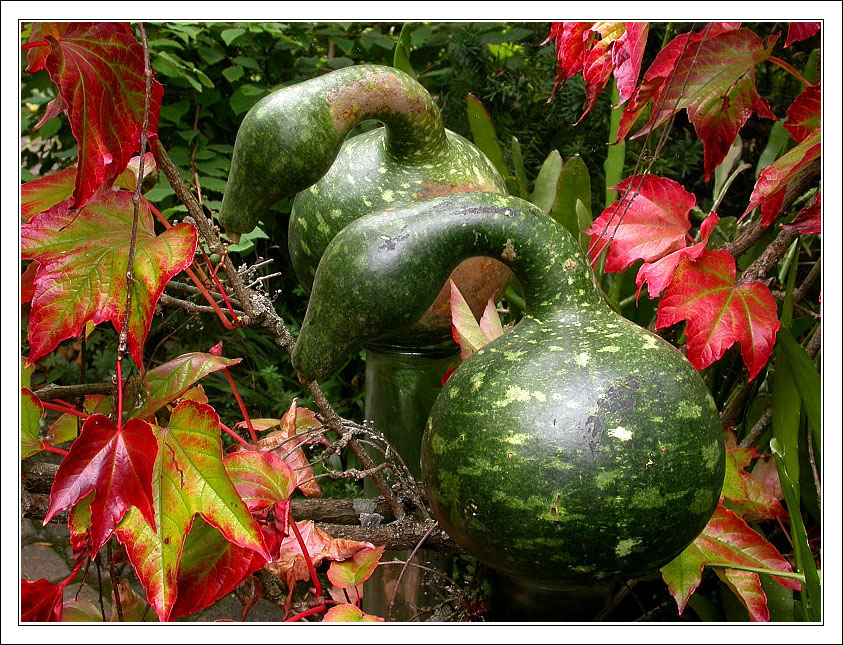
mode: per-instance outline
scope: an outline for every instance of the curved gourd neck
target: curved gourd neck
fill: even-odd
[[[316,183],[329,170],[349,132],[363,121],[374,119],[384,123],[386,152],[393,158],[404,163],[418,163],[447,149],[448,143],[440,112],[424,88],[404,72],[389,67],[366,65],[345,68],[274,92],[260,101],[249,111],[238,129],[227,186],[220,211],[220,221],[227,230],[236,233],[250,232],[262,215],[278,201],[296,194]]]
[[[348,353],[357,347],[417,321],[433,301],[454,267],[466,258],[480,255],[493,257],[508,265],[521,283],[529,316],[550,326],[605,312],[605,306],[586,258],[571,235],[532,204],[520,199],[487,193],[468,193],[431,200],[402,209],[370,215],[353,222],[337,235],[326,250],[318,269],[293,364],[304,375],[321,379],[335,372]]]

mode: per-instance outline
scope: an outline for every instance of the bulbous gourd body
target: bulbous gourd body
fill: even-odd
[[[220,212],[220,222],[232,234],[250,231],[262,215],[280,198],[295,195],[288,231],[288,246],[293,267],[302,285],[309,291],[322,254],[333,237],[348,224],[361,216],[453,193],[479,192],[506,193],[505,183],[488,159],[468,140],[444,128],[438,109],[424,88],[401,71],[383,66],[365,65],[346,68],[277,91],[256,104],[245,117],[237,136],[229,181]],[[454,278],[478,314],[489,298],[501,292],[511,274],[503,265],[489,258],[473,258],[456,269]],[[424,317],[395,339],[420,344],[442,341],[450,336],[450,316],[447,295],[443,293]],[[345,139],[355,126],[368,119],[380,120],[385,126]]]
[[[293,361],[301,373],[320,379],[336,370],[344,356],[356,345],[421,314],[456,261],[477,254],[499,257],[512,268],[524,289],[528,313],[517,326],[470,357],[455,371],[434,404],[422,441],[422,474],[432,508],[444,529],[466,550],[494,568],[547,587],[631,578],[652,572],[680,553],[702,531],[717,503],[724,480],[725,454],[719,416],[707,388],[687,360],[665,341],[615,314],[603,300],[587,262],[571,236],[530,204],[516,198],[474,193],[438,199],[421,205],[365,217],[348,226],[330,244],[321,262]]]

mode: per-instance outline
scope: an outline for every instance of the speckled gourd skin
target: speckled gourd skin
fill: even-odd
[[[393,208],[447,194],[479,191],[506,194],[505,184],[489,160],[468,140],[444,128],[439,110],[425,89],[405,73],[390,67],[364,65],[345,68],[275,92],[256,104],[243,120],[237,136],[229,179],[220,214],[220,222],[229,233],[248,233],[277,200],[296,194],[289,222],[288,245],[293,267],[300,282],[309,291],[321,257],[330,240],[352,220],[386,208]],[[487,258],[475,258],[457,269],[454,278],[476,313],[480,312],[490,296],[498,296],[510,274],[501,264]],[[410,328],[392,336],[396,340],[422,344],[442,341],[451,335],[447,293],[442,293],[429,313]],[[345,139],[354,126],[370,118],[382,121],[385,127]]]
[[[548,587],[633,578],[656,570],[683,550],[705,526],[719,500],[725,465],[723,438],[716,406],[698,374],[674,347],[613,312],[602,299],[586,259],[571,236],[532,205],[513,197],[474,194],[448,197],[358,220],[336,237],[324,254],[293,360],[295,368],[307,376],[323,378],[337,369],[349,351],[384,330],[420,315],[458,260],[477,254],[497,256],[510,266],[524,288],[528,313],[517,326],[470,357],[453,374],[432,408],[422,446],[422,473],[434,514],[451,537],[470,553],[496,569]]]

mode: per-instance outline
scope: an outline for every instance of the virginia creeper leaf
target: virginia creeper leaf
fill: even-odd
[[[270,559],[258,525],[240,498],[223,465],[218,414],[210,407],[190,401],[183,401],[174,408],[168,428],[157,428],[158,451],[152,481],[155,528],[132,508],[117,528],[116,535],[126,549],[128,557],[147,593],[148,600],[162,621],[169,619],[178,595],[178,571],[185,540],[196,513],[221,532],[224,538],[245,549],[253,551],[266,560]]]
[[[174,620],[182,616],[193,614],[211,605],[240,585],[249,575],[259,570],[266,564],[266,560],[252,549],[242,547],[230,542],[215,528],[203,520],[201,516],[193,519],[193,524],[185,541],[178,572],[177,598],[169,618]]]
[[[60,341],[79,334],[87,321],[97,324],[109,319],[118,330],[122,329],[126,304],[126,274],[133,216],[132,195],[125,191],[106,193],[100,201],[80,209],[77,213],[47,211],[21,226],[21,259],[37,259],[40,263],[34,282],[35,291],[28,329],[30,348],[29,363],[34,362],[54,349]],[[151,212],[147,202],[141,198],[134,262],[132,309],[128,332],[128,350],[138,366],[142,364],[142,346],[150,328],[154,307],[167,282],[192,261],[197,241],[197,230],[189,223],[178,224],[156,237]]]
[[[347,603],[343,603],[332,607],[326,612],[323,618],[323,622],[381,622],[385,619],[373,615],[367,614],[355,606]]]
[[[238,364],[242,359],[229,359],[208,353],[192,352],[180,356],[168,362],[147,371],[146,378],[148,396],[141,407],[131,412],[131,416],[146,417],[155,413],[158,409],[182,396],[198,381],[210,373]]]
[[[342,539],[335,539],[309,521],[295,522],[315,568],[325,560],[343,561],[350,558],[363,549],[375,549],[373,544],[366,542],[359,542]],[[279,548],[279,557],[265,566],[270,572],[284,580],[290,590],[294,589],[297,580],[305,580],[311,577],[299,543],[294,533],[290,531],[288,536],[283,539]]]
[[[104,22],[94,23],[72,22],[55,24],[34,30],[33,37],[37,40],[46,39],[49,44],[49,54],[39,51],[31,59],[27,71],[32,72],[45,68],[58,90],[57,104],[48,112],[51,116],[58,106],[67,113],[71,129],[79,148],[79,167],[73,195],[73,205],[77,208],[84,206],[102,188],[109,189],[140,145],[146,83],[143,50],[126,23]],[[162,85],[152,77],[147,136],[154,146],[163,90]]]
[[[801,210],[790,224],[782,224],[782,228],[796,230],[803,234],[813,234],[822,232],[821,211],[821,193],[818,192],[815,199],[812,201]]]
[[[365,548],[357,552],[349,559],[341,562],[335,561],[331,563],[327,575],[332,584],[340,588],[350,588],[362,584],[371,576],[377,566],[385,549],[384,545],[373,549]]]
[[[155,520],[152,502],[152,470],[158,446],[150,426],[141,420],[131,419],[119,428],[105,415],[92,415],[86,419],[79,436],[58,468],[50,495],[50,505],[43,520],[45,524],[58,512],[69,509],[92,491],[96,491],[91,507],[91,553],[96,554],[109,537],[130,507],[136,507],[147,521],[154,525]]]
[[[258,442],[259,449],[264,452],[272,452],[288,463],[295,473],[298,487],[306,497],[318,498],[322,496],[321,490],[314,478],[314,474],[308,460],[301,447],[305,443],[312,439],[309,430],[321,426],[314,413],[306,408],[299,408],[294,398],[288,411],[277,423],[282,429],[271,432]],[[245,425],[244,421],[235,426],[242,429]]]
[[[40,428],[40,420],[43,415],[44,409],[39,398],[33,392],[24,386],[21,390],[21,413],[20,458],[24,459],[41,451],[41,443],[39,438]]]
[[[744,212],[744,216],[760,205],[762,212],[762,226],[768,226],[779,214],[787,185],[812,162],[821,156],[821,127],[817,127],[811,134],[791,150],[761,171],[750,198],[749,204]]]
[[[92,491],[73,506],[68,516],[68,526],[70,543],[74,557],[77,562],[82,559],[93,556],[90,532],[92,520],[91,507],[96,491]]]
[[[705,251],[695,262],[683,257],[676,268],[672,281],[659,304],[656,328],[667,327],[683,320],[687,322],[686,333],[687,337],[688,359],[696,369],[703,369],[722,357],[726,350],[736,342],[740,343],[742,357],[749,371],[749,378],[753,379],[767,362],[774,348],[776,333],[780,326],[777,316],[777,306],[768,288],[758,281],[735,286],[736,267],[734,258],[728,251]]]
[[[700,226],[700,241],[688,247],[675,251],[652,263],[646,263],[641,266],[636,277],[636,283],[638,290],[636,294],[637,298],[645,281],[648,285],[648,294],[651,299],[658,297],[667,287],[672,279],[677,265],[682,258],[686,257],[693,261],[697,259],[703,253],[719,219],[713,211]]]
[[[729,567],[746,567],[791,572],[792,568],[775,547],[754,531],[736,514],[719,504],[710,521],[693,543],[676,558],[661,569],[662,575],[677,604],[680,615],[700,582],[704,566]],[[766,612],[766,597],[761,608],[758,599],[760,584],[757,573],[740,571],[739,575],[729,576],[728,583],[746,605],[752,620],[768,620],[770,616]],[[801,585],[796,579],[773,576],[774,580],[788,589],[801,590]]]
[[[804,141],[821,124],[821,85],[818,83],[803,90],[787,110],[787,119],[782,125],[797,143]]]
[[[455,283],[450,280],[450,303],[452,322],[452,334],[455,341],[460,347],[461,360],[464,360],[492,340],[503,334],[503,330],[492,298],[488,301],[483,314],[479,323]]]
[[[613,73],[616,80],[620,103],[627,101],[633,93],[640,71],[649,30],[649,22],[625,22],[625,32],[617,40],[612,49],[612,61],[614,68]]]
[[[63,588],[70,583],[77,573],[82,563],[80,562],[72,571],[66,579],[58,583],[52,583],[44,578],[34,581],[21,579],[21,593],[20,597],[21,617],[21,622],[58,622],[62,620]]]
[[[605,272],[620,272],[639,259],[651,262],[659,259],[669,253],[685,248],[687,234],[691,224],[688,215],[696,200],[694,196],[673,180],[652,175],[635,175],[625,179],[613,189],[621,194],[622,198],[606,208],[585,233],[591,236],[590,255],[593,262],[608,244],[609,249],[605,264]]]
[[[598,22],[592,27],[592,31],[600,34],[601,38],[592,42],[590,50],[586,52],[583,63],[583,76],[585,83],[585,109],[576,124],[581,122],[594,106],[612,74],[613,68],[613,58],[612,53],[614,44],[624,32],[624,22]]]
[[[790,22],[788,28],[788,33],[784,47],[789,47],[792,43],[807,39],[819,32],[822,24],[821,22]]]
[[[787,512],[779,502],[775,494],[766,490],[760,482],[747,471],[752,461],[760,456],[756,447],[742,448],[738,446],[734,434],[729,430],[726,437],[726,473],[722,495],[729,508],[747,521],[756,521],[787,516]]]
[[[557,57],[557,73],[551,93],[551,97],[556,93],[557,87],[583,70],[586,50],[593,36],[591,29],[593,22],[556,22],[551,24],[551,29],[547,41],[554,41]]]
[[[47,211],[52,207],[67,200],[71,197],[76,177],[76,170],[74,166],[49,175],[43,176],[22,185],[20,197],[21,201],[21,215],[23,219],[28,221],[37,214]]]
[[[504,334],[503,327],[493,298],[490,297],[479,322],[480,329],[488,342]]]
[[[277,502],[289,498],[296,486],[296,475],[285,461],[273,453],[252,451],[242,451],[227,455],[223,460],[225,468],[239,495],[250,511],[254,511],[271,506]]]
[[[652,102],[653,108],[649,120],[632,138],[640,137],[665,123],[675,112],[684,109],[703,143],[705,176],[706,182],[728,152],[740,129],[753,112],[765,118],[776,119],[766,100],[758,94],[755,85],[755,65],[769,58],[773,41],[764,42],[751,31],[743,29],[714,30],[707,27],[701,33],[681,34],[659,52],[626,107],[619,126],[618,140],[625,137],[647,104]]]

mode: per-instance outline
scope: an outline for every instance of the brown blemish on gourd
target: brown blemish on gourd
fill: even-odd
[[[512,239],[507,239],[504,245],[504,248],[500,256],[505,260],[511,262],[516,259],[516,255]]]
[[[361,79],[326,93],[326,99],[333,116],[334,125],[337,131],[344,132],[357,123],[361,114],[370,114],[386,109],[393,112],[421,115],[427,113],[433,116],[429,103],[422,94],[411,95],[400,79],[392,74],[375,72],[368,74]]]
[[[575,261],[569,258],[565,262],[562,268],[566,271],[571,271],[575,269],[576,269],[577,265]]]
[[[419,201],[452,194],[472,192],[497,192],[493,186],[468,182],[464,182],[453,184],[422,182],[421,186],[421,190],[413,194],[413,199]]]

